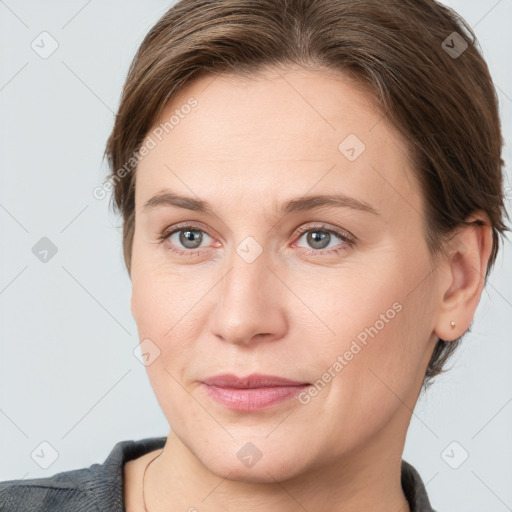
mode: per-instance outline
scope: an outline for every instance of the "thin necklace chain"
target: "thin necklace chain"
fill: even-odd
[[[144,488],[145,478],[146,472],[149,466],[152,462],[162,455],[163,451],[162,452],[151,460],[146,466],[143,473],[143,474],[142,495],[144,508],[145,512],[149,512],[147,510],[145,499]]]

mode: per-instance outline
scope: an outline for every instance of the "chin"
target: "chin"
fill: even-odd
[[[301,454],[301,459],[296,458],[300,449],[287,445],[273,446],[271,441],[259,439],[254,441],[237,439],[213,453],[209,453],[207,459],[201,462],[212,472],[220,477],[235,481],[251,483],[272,483],[284,481],[299,475],[305,468],[304,453]]]

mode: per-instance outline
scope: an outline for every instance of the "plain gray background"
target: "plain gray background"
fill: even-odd
[[[167,435],[168,425],[153,394],[144,367],[134,354],[139,340],[130,309],[131,284],[122,259],[120,220],[108,209],[109,197],[99,201],[91,193],[104,180],[108,169],[101,159],[130,62],[145,34],[173,2],[157,1],[93,0],[41,2],[8,0],[0,3],[1,66],[0,71],[1,145],[0,222],[1,228],[0,317],[0,480],[42,477],[103,462],[117,441]],[[440,511],[501,512],[512,510],[512,263],[510,242],[506,241],[478,308],[472,329],[449,364],[453,368],[421,396],[413,415],[403,457],[419,470],[434,508]],[[512,127],[512,0],[453,0],[445,3],[461,13],[475,30],[498,91],[504,133],[506,142],[508,209],[512,201],[511,153]],[[37,258],[32,248],[46,236],[58,250],[46,263]],[[54,44],[59,46],[50,56],[40,55]]]

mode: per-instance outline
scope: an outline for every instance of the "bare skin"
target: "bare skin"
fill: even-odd
[[[162,453],[147,469],[145,492],[148,512],[197,510],[201,512],[237,511],[294,512],[298,510],[343,512],[378,511],[409,512],[409,506],[401,488],[400,467],[407,429],[437,337],[452,341],[468,329],[479,301],[491,245],[490,228],[461,228],[441,258],[431,259],[424,236],[424,204],[404,142],[365,94],[338,75],[289,68],[244,81],[232,76],[204,77],[188,85],[172,100],[155,126],[165,121],[192,96],[199,102],[138,164],[136,183],[136,219],[132,263],[132,312],[142,341],[148,337],[161,353],[147,368],[149,380],[172,430]],[[281,376],[313,384],[322,378],[325,385],[306,403],[293,398],[263,410],[244,412],[231,410],[209,398],[201,380],[224,372],[244,376],[257,372]],[[318,207],[311,210],[280,213],[278,207],[289,199],[337,193],[368,203],[377,213],[351,208]],[[125,464],[125,496],[127,512],[142,512],[142,471],[158,450]],[[163,205],[144,211],[144,203],[164,189],[210,203],[213,214]],[[250,441],[263,456],[252,467],[243,464],[236,453]],[[355,351],[353,343],[372,325],[377,332]],[[197,248],[183,245],[183,230],[197,234]],[[307,234],[324,233],[328,242],[320,249]],[[159,244],[159,235],[179,223],[181,230]],[[338,229],[356,239],[352,245],[325,229]],[[338,148],[350,133],[356,135],[344,152]],[[241,254],[257,255],[250,263]],[[330,368],[332,378],[323,377]]]

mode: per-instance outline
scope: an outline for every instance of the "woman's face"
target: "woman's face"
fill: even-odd
[[[249,81],[226,75],[204,77],[190,84],[174,98],[146,140],[148,151],[139,164],[136,180],[136,218],[131,273],[133,287],[132,310],[147,357],[147,371],[156,396],[174,434],[213,473],[254,481],[280,480],[342,460],[367,461],[377,453],[399,453],[435,342],[436,278],[424,238],[424,205],[402,141],[366,95],[338,76],[289,68]],[[224,373],[244,377],[255,373],[281,377],[312,385],[291,389],[288,398],[272,403],[266,401],[273,392],[235,391],[224,393],[233,406],[212,397],[204,380]],[[149,199],[164,193],[190,198],[164,202]],[[335,200],[311,199],[340,196]]]

